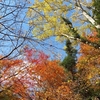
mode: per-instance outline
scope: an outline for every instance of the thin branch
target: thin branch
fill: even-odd
[[[23,44],[25,40],[23,40],[23,42],[19,45],[14,48],[10,53],[5,56],[1,58],[0,59],[1,60],[2,60],[8,57],[9,56],[17,49]]]

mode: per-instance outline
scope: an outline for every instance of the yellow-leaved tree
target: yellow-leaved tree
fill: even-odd
[[[92,13],[93,8],[92,6],[93,2],[91,1],[88,2],[87,0],[72,0],[74,1],[66,0],[35,0],[33,5],[30,7],[29,8],[27,12],[27,17],[29,17],[29,25],[34,27],[32,32],[35,37],[41,40],[43,40],[51,36],[56,36],[56,39],[62,41],[67,38],[73,39],[76,38],[80,38],[74,33],[78,33],[80,34],[87,31],[88,30],[86,29],[91,30],[92,27],[99,28],[98,25],[95,25],[95,20],[93,16],[93,11]]]

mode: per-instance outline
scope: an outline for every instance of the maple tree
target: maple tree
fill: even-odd
[[[50,56],[45,55],[43,52],[35,50],[36,49],[31,49],[27,47],[25,48],[24,49],[24,60],[23,58],[19,60],[15,59],[16,60],[10,60],[6,58],[6,59],[0,61],[0,69],[1,73],[0,84],[0,97],[1,99],[14,100],[25,100],[46,99],[50,100],[52,99],[56,100],[58,98],[59,100],[63,100],[68,98],[72,100],[74,100],[73,97],[76,98],[80,97],[79,95],[75,94],[69,84],[70,76],[66,73],[64,68],[60,66],[59,67],[59,62],[55,60],[53,61],[51,61],[47,58]],[[6,95],[4,94],[5,92],[6,94]]]
[[[80,51],[81,55],[78,60],[78,62],[76,66],[78,70],[77,76],[80,88],[79,90],[81,94],[82,92],[83,97],[88,98],[88,97],[91,98],[98,96],[96,97],[100,98],[100,51],[99,49],[95,49],[95,48],[86,44],[81,43],[81,49]],[[99,38],[97,37],[97,33],[94,29],[94,32],[90,35],[86,36],[86,37],[89,41],[96,42],[96,43],[99,42]]]
[[[28,61],[37,64],[32,68],[30,69],[33,70],[33,75],[37,76],[38,77],[34,77],[37,83],[36,84],[37,89],[33,91],[35,92],[34,93],[35,97],[34,98],[38,100],[39,99],[45,99],[52,100],[50,99],[56,100],[56,99],[60,100],[69,99],[74,100],[75,98],[79,98],[79,100],[81,100],[81,96],[80,95],[75,93],[73,90],[73,88],[71,88],[72,82],[70,77],[71,77],[69,73],[66,73],[64,68],[61,66],[59,66],[59,62],[57,60],[51,61],[47,59],[49,57],[42,52],[39,53],[41,54],[37,56],[36,55],[34,60],[34,57],[33,52],[37,53],[36,52],[36,51],[33,50],[33,51],[28,48],[26,46],[25,50],[26,54],[27,58]]]

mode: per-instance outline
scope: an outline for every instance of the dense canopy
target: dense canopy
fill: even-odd
[[[0,0],[0,100],[100,100],[100,5],[99,0]]]

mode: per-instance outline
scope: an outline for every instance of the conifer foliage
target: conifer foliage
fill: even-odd
[[[65,50],[67,55],[64,59],[61,64],[69,71],[71,71],[71,73],[74,73],[75,72],[75,68],[74,68],[76,63],[77,57],[76,58],[77,51],[72,45],[72,44],[69,39],[68,41],[67,39],[66,44],[66,49]]]

